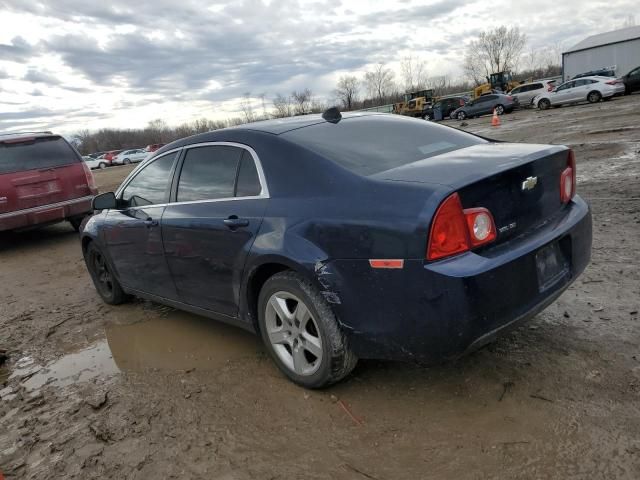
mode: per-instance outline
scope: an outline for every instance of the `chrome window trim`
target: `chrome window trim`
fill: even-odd
[[[172,204],[181,203],[179,204],[199,202],[207,201],[205,202],[220,200],[244,199],[249,198],[270,198],[268,187],[261,162],[257,154],[253,148],[245,144],[234,142],[218,141],[216,142],[206,142],[188,145],[183,147],[186,151],[192,148],[196,148],[210,146],[229,146],[243,149],[249,152],[253,159],[258,175],[261,187],[261,192],[259,195],[250,197],[229,197],[218,199],[211,199],[183,202],[173,202]],[[178,180],[178,189],[179,187],[179,178]]]
[[[165,207],[175,205],[184,205],[206,203],[229,201],[269,199],[270,195],[261,161],[253,148],[245,144],[234,142],[218,141],[212,142],[205,142],[187,145],[170,150],[157,157],[153,157],[143,162],[131,172],[115,193],[117,199],[133,178],[134,178],[137,170],[141,170],[148,164],[155,160],[177,151],[186,150],[194,148],[209,146],[230,146],[240,148],[249,152],[253,159],[258,175],[261,187],[261,193],[256,196],[228,197],[223,198],[196,200],[180,202],[173,202],[158,204],[153,204],[142,206],[130,207],[126,210],[134,210],[155,207]],[[179,186],[179,177],[178,179],[178,188]]]

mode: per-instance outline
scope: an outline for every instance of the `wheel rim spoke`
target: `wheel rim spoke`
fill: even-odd
[[[305,339],[304,348],[313,355],[317,358],[321,358],[322,354],[322,350],[321,343],[319,338],[313,336],[307,332],[303,333],[303,338]]]
[[[269,338],[273,344],[290,344],[290,336],[287,331],[283,327],[281,329],[269,332]]]
[[[282,321],[290,324],[293,318],[293,314],[290,312],[286,303],[286,299],[284,299],[276,295],[270,298],[270,304],[273,308],[278,316]]]
[[[301,375],[305,374],[310,366],[304,354],[304,349],[299,345],[294,347],[292,353],[294,370],[297,374]]]

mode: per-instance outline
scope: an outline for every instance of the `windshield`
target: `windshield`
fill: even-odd
[[[372,115],[361,117],[355,117],[344,119],[337,124],[322,123],[290,131],[282,134],[284,138],[309,149],[359,175],[368,176],[389,170],[430,157],[462,148],[487,142],[480,138],[455,129],[397,115]]]

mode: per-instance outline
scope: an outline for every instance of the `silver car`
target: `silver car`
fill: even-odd
[[[531,105],[535,97],[545,92],[553,90],[555,84],[555,80],[543,80],[524,84],[512,89],[508,94],[518,99],[520,106],[526,106]]]
[[[617,92],[616,78],[607,77],[591,76],[568,81],[555,88],[553,91],[543,93],[534,98],[534,105],[543,110],[547,109],[552,106],[559,106],[565,104],[578,103],[583,102],[596,103],[602,100],[610,100]]]
[[[112,159],[112,164],[127,164],[140,162],[146,158],[148,153],[143,149],[130,149],[122,152]]]

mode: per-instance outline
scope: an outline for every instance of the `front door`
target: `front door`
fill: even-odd
[[[118,197],[119,209],[108,211],[104,233],[108,251],[120,282],[126,287],[170,299],[176,299],[177,295],[164,255],[160,223],[169,197],[169,187],[174,164],[178,154],[174,152],[160,157],[144,167],[125,187]]]
[[[185,303],[233,317],[237,316],[241,281],[246,259],[261,224],[268,200],[267,189],[262,184],[254,158],[249,151],[239,146],[223,145],[209,145],[190,148],[186,151],[177,186],[175,202],[167,206],[162,219],[162,232],[166,258],[175,283],[180,300]]]

